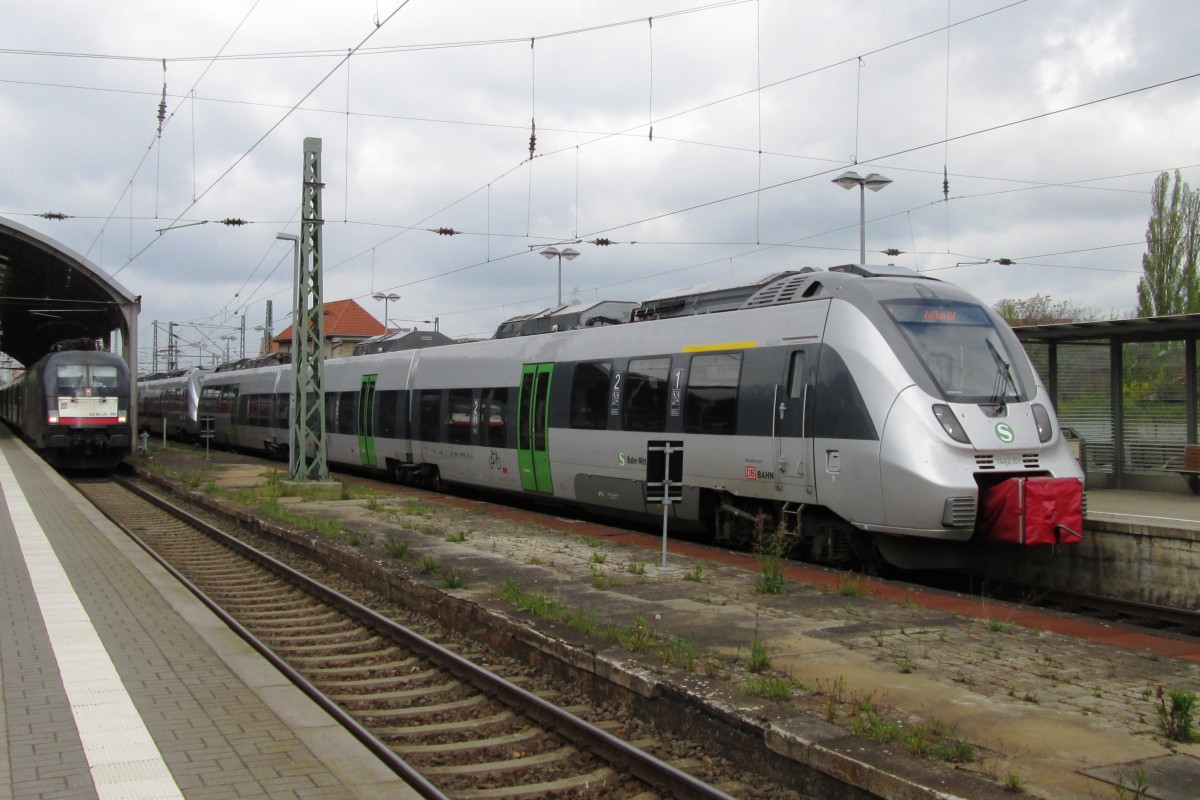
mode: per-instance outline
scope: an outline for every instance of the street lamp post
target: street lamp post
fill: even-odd
[[[865,254],[865,189],[869,188],[875,192],[880,191],[893,181],[877,173],[871,173],[863,178],[853,171],[847,171],[831,181],[847,190],[857,185],[860,189],[860,265],[865,265],[866,261]]]
[[[290,349],[293,359],[298,358],[299,332],[294,320],[298,319],[300,294],[301,288],[299,284],[300,258],[300,236],[295,234],[279,233],[274,237],[278,240],[291,241],[293,249],[293,282],[292,305],[293,329],[292,344]]]
[[[558,307],[562,307],[562,296],[561,275],[562,259],[566,258],[569,262],[581,254],[572,248],[566,248],[561,251],[554,247],[548,247],[539,253],[548,259],[557,257],[558,261],[558,282],[557,303]]]
[[[389,301],[395,301],[401,298],[399,295],[394,293],[388,293],[386,294],[379,292],[372,294],[373,299],[382,300],[385,304],[385,311],[384,318],[385,332],[390,333],[390,325],[388,315],[388,305]]]

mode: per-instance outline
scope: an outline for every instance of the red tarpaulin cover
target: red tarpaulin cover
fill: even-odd
[[[1082,538],[1082,507],[1083,483],[1075,478],[1027,477],[1013,477],[981,490],[979,506],[979,530],[983,538],[989,541],[1029,545],[1078,543]]]

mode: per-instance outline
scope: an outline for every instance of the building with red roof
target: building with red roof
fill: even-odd
[[[386,327],[352,299],[324,302],[325,338],[325,358],[332,358],[352,355],[355,345],[367,339],[388,333]],[[290,326],[271,340],[272,352],[290,352],[292,341],[292,327]]]

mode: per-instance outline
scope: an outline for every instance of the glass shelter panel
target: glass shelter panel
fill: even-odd
[[[1185,381],[1185,346],[1181,340],[1122,344],[1123,380],[1123,410],[1124,468],[1126,472],[1155,473],[1182,467],[1187,439],[1187,402]]]
[[[1110,349],[1107,342],[1059,344],[1057,349],[1058,383],[1058,415],[1061,426],[1073,429],[1083,441],[1086,460],[1086,471],[1093,473],[1113,473],[1113,410],[1111,400],[1111,374]],[[1035,361],[1035,366],[1041,371],[1042,367]]]

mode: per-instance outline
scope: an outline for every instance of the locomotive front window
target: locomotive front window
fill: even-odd
[[[945,400],[951,402],[998,403],[1024,396],[1017,372],[1012,366],[1013,359],[986,311],[980,306],[969,303],[920,299],[886,301],[881,304],[903,333]]]
[[[94,366],[90,368],[92,385],[97,396],[116,396],[118,385],[118,369],[114,366]]]
[[[56,367],[56,394],[61,397],[109,396],[118,396],[118,369],[114,366],[73,364]]]
[[[61,397],[85,396],[87,385],[87,368],[83,365],[66,365],[57,367],[57,383],[56,394]]]

